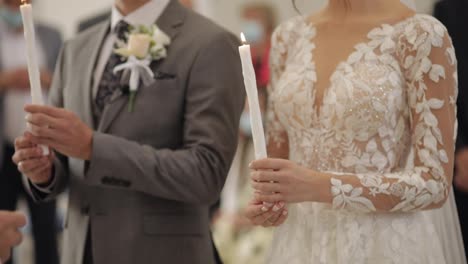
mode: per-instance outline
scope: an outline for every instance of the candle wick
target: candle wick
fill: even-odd
[[[246,42],[246,38],[243,32],[242,31],[240,35],[242,44],[244,44],[245,45],[247,41]]]

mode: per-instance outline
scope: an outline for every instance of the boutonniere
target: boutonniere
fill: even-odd
[[[133,113],[134,104],[140,81],[142,81],[145,85],[149,85],[154,78],[154,74],[150,68],[151,62],[161,60],[167,56],[167,50],[166,48],[171,42],[170,38],[155,25],[149,27],[144,26],[132,27],[128,35],[128,42],[120,41],[117,42],[117,48],[113,51],[124,58],[124,62],[113,69],[114,73],[124,70],[130,70],[129,87],[129,98],[128,111]]]

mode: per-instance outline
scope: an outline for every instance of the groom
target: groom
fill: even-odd
[[[69,187],[69,207],[65,233],[62,263],[72,264],[185,263],[215,264],[215,255],[210,235],[209,208],[218,198],[236,148],[238,123],[244,102],[244,97],[237,38],[206,19],[181,6],[177,0],[116,0],[110,21],[91,28],[65,44],[55,73],[51,95],[52,107],[30,105],[26,107],[28,123],[33,131],[16,140],[16,152],[13,158],[19,169],[26,176],[25,183],[31,195],[38,201],[49,201]],[[166,58],[150,63],[155,79],[147,85],[140,83],[132,111],[128,111],[128,79],[114,74],[112,69],[122,61],[113,51],[116,40],[125,41],[129,26],[150,26],[156,23],[171,39]],[[49,145],[55,153],[48,157],[42,157],[38,144]]]

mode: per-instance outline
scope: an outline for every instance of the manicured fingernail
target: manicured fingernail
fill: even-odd
[[[272,210],[275,212],[278,212],[281,208],[279,206],[275,205]]]
[[[285,205],[285,203],[283,202],[281,202],[277,205],[281,208],[283,208]]]
[[[250,162],[249,164],[249,168],[252,168],[253,164],[253,162]]]
[[[283,211],[282,215],[283,214],[285,216],[289,213],[287,211]]]
[[[25,115],[25,120],[30,121],[31,117],[31,113],[30,115],[29,113]]]
[[[264,206],[260,209],[264,212],[267,212],[269,209],[265,206]]]

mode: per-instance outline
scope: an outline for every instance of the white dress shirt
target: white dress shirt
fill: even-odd
[[[93,76],[93,98],[97,97],[96,96],[101,78],[106,65],[113,51],[114,45],[117,39],[117,36],[114,30],[117,24],[122,20],[133,26],[143,25],[145,26],[149,26],[153,25],[163,12],[171,0],[152,0],[126,16],[123,16],[117,8],[113,5],[111,19],[111,28],[110,32],[104,40],[97,64]]]
[[[3,124],[4,134],[5,138],[0,140],[6,140],[7,143],[13,144],[16,137],[22,135],[26,129],[26,125],[24,107],[25,104],[31,103],[30,91],[17,91],[11,87],[7,87],[9,88],[4,96],[4,117]],[[2,71],[13,70],[19,68],[27,68],[26,45],[23,32],[15,32],[8,28],[4,23],[0,21],[0,57],[1,69]],[[38,62],[41,68],[46,66],[45,52],[41,45],[40,41],[36,41],[37,55]]]

